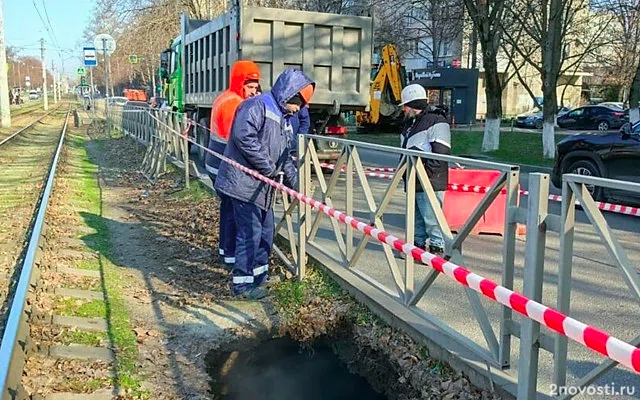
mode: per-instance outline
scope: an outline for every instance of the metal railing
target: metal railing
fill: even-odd
[[[552,215],[548,210],[549,178],[543,174],[530,174],[528,204],[519,206],[519,167],[511,165],[426,153],[323,136],[301,135],[298,142],[299,192],[302,196],[318,198],[316,204],[296,198],[291,202],[284,195],[276,230],[289,240],[293,260],[287,258],[281,249],[274,250],[301,279],[305,277],[306,256],[311,249],[323,253],[330,262],[325,265],[330,271],[347,270],[355,277],[419,317],[415,324],[430,323],[489,364],[502,370],[511,368],[512,338],[520,338],[517,398],[529,399],[537,397],[538,361],[539,348],[554,354],[554,384],[564,384],[566,375],[567,335],[540,331],[540,323],[528,318],[514,320],[512,308],[495,303],[488,303],[497,308],[490,314],[477,293],[468,287],[453,286],[465,292],[475,324],[455,329],[447,320],[426,309],[425,296],[434,290],[434,283],[441,273],[435,269],[417,268],[413,258],[408,256],[399,264],[393,252],[398,250],[389,244],[370,241],[367,235],[358,235],[352,224],[341,225],[333,218],[323,219],[328,213],[312,210],[320,204],[343,210],[345,215],[358,215],[378,231],[397,232],[408,244],[414,240],[415,188],[419,183],[424,190],[445,238],[447,255],[455,265],[466,265],[463,246],[475,226],[500,195],[506,196],[504,234],[497,246],[501,259],[498,271],[502,287],[513,290],[515,273],[517,224],[527,224],[522,284],[525,297],[541,304],[544,272],[546,230],[561,232],[561,263],[557,298],[558,310],[565,315],[570,315],[571,260],[576,197],[618,262],[630,287],[639,297],[637,273],[632,269],[584,185],[598,184],[640,192],[640,185],[622,183],[616,181],[565,175],[562,204],[562,217]],[[422,162],[423,158],[500,171],[498,177],[484,195],[455,236],[448,225]],[[185,166],[189,154],[176,145],[183,142],[183,149],[187,148],[185,132],[189,125],[174,114],[149,111],[147,117],[133,113],[128,122],[120,114],[119,129],[148,145],[142,166],[157,165],[166,157]],[[382,181],[371,182],[360,157],[363,151],[376,151],[396,155],[398,160],[392,176]],[[316,149],[322,141],[337,142],[341,149],[330,176],[326,179]],[[615,365],[615,361],[607,361],[581,380],[580,384],[586,385]],[[377,245],[381,247],[385,265],[381,267],[365,253]],[[467,335],[474,325],[480,331],[484,344]],[[405,225],[393,225],[385,220],[399,217],[393,214],[401,214]],[[405,193],[399,195],[397,187],[403,181],[406,185]],[[637,347],[638,337],[631,343]]]
[[[562,184],[562,199],[561,214],[558,222],[549,224],[551,229],[559,228],[560,240],[560,259],[558,275],[558,289],[557,310],[568,315],[571,311],[570,301],[572,287],[572,271],[574,255],[574,249],[576,217],[575,201],[580,204],[590,223],[598,235],[631,293],[633,299],[640,306],[640,275],[638,271],[638,266],[633,264],[630,260],[626,250],[622,247],[616,233],[612,229],[594,200],[588,188],[589,185],[618,190],[640,195],[640,184],[616,180],[571,174],[564,174]],[[554,362],[553,383],[558,386],[566,385],[568,341],[566,336],[556,335],[553,345]],[[608,359],[601,363],[579,379],[573,386],[585,388],[617,365],[615,361]],[[628,342],[634,346],[640,346],[640,334]],[[574,396],[570,395],[558,396],[564,400]],[[541,191],[546,190],[543,184]]]
[[[345,214],[352,215],[356,212],[368,215],[369,223],[379,230],[385,230],[384,218],[398,190],[398,186],[406,176],[406,189],[400,204],[396,204],[396,208],[404,211],[405,219],[403,239],[408,243],[414,243],[415,191],[417,182],[421,185],[435,214],[446,243],[446,253],[456,265],[465,265],[465,259],[462,250],[463,244],[480,219],[502,191],[506,189],[505,229],[502,247],[502,285],[509,288],[513,287],[515,246],[517,225],[510,210],[518,205],[518,188],[519,170],[516,166],[420,152],[323,136],[301,136],[300,159],[301,193],[312,197],[317,194],[319,200],[332,207],[340,179],[344,185],[343,201]],[[426,321],[436,325],[449,335],[495,367],[504,368],[510,364],[511,320],[511,309],[503,308],[499,322],[500,331],[497,336],[477,292],[467,288],[463,289],[485,342],[484,347],[461,332],[453,329],[446,323],[419,305],[440,274],[432,269],[421,280],[416,276],[415,263],[412,257],[404,257],[404,274],[400,269],[390,245],[381,244],[388,272],[393,279],[384,284],[362,268],[355,268],[365,261],[362,257],[370,240],[365,234],[354,244],[354,229],[348,225],[344,234],[336,220],[330,220],[331,228],[336,245],[328,249],[316,240],[323,217],[323,213],[312,213],[309,206],[304,206],[304,225],[306,246],[312,246],[330,256],[341,267],[346,268],[417,314]],[[455,237],[450,229],[422,163],[423,158],[461,164],[473,167],[500,171],[500,175],[475,208]],[[384,193],[381,199],[376,200],[360,157],[360,151],[365,149],[397,155],[399,160],[392,177],[382,184],[378,183],[376,191]],[[317,143],[330,140],[336,142],[343,148],[327,183],[316,152]],[[354,208],[354,199],[357,195],[354,186],[355,177],[359,182],[365,206],[359,209]],[[315,186],[321,191],[315,194],[310,191],[312,172]]]

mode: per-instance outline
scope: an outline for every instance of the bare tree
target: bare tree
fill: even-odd
[[[638,103],[640,99],[640,85],[638,73],[640,66],[640,0],[610,0],[602,5],[603,9],[611,13],[614,19],[611,31],[614,42],[593,60],[595,65],[598,61],[604,67],[609,81],[622,87],[622,97],[618,100],[629,101],[630,111],[630,120],[634,122],[640,119],[640,114],[638,110]]]
[[[527,64],[537,70],[542,81],[543,103],[543,157],[553,158],[555,154],[555,121],[558,104],[557,89],[559,78],[566,73],[574,74],[588,56],[604,44],[605,34],[611,18],[601,15],[594,15],[590,7],[594,3],[587,0],[533,0],[529,1],[518,1],[510,8],[509,19],[513,20],[515,29],[504,30],[505,40]],[[521,80],[524,86],[528,87],[529,93],[533,94],[529,81]]]
[[[382,48],[387,44],[395,44],[399,54],[402,57],[408,53],[410,49],[409,43],[406,39],[407,35],[407,29],[406,20],[402,18],[402,14],[395,5],[395,0],[387,0],[380,2],[376,2],[372,7],[371,13],[374,17],[374,44],[375,52],[379,54]]]
[[[41,71],[42,69],[40,58],[32,56],[21,56],[16,49],[8,47],[6,51],[7,53],[7,57],[8,79],[9,89],[17,87],[24,87],[26,82],[27,75],[30,79],[31,88],[42,87],[43,79]],[[53,77],[48,69],[47,72],[47,81],[52,83]]]
[[[94,8],[91,22],[85,31],[85,41],[91,43],[97,33],[110,33],[117,40],[117,49],[111,57],[111,82],[119,93],[123,87],[137,87],[151,90],[159,63],[160,54],[179,33],[180,15],[184,11],[194,18],[206,18],[207,13],[222,12],[211,7],[216,3],[194,0],[99,0]],[[104,65],[100,62],[94,71],[94,80],[97,85],[104,86]],[[132,64],[129,59],[129,55],[136,55],[138,63]],[[112,16],[115,9],[117,16]]]
[[[485,91],[487,102],[487,109],[485,129],[483,138],[482,151],[492,151],[499,149],[500,129],[500,124],[502,113],[502,98],[503,84],[499,74],[497,57],[500,47],[504,30],[502,23],[506,8],[506,0],[463,0],[469,15],[473,22],[482,51],[482,63],[484,70]]]
[[[635,69],[635,73],[632,81],[630,90],[629,101],[630,121],[633,123],[637,122],[640,118],[639,106],[640,104],[640,65]]]
[[[367,15],[375,5],[368,0],[302,0],[298,1],[294,0],[289,0],[287,3],[287,7],[295,9],[328,13],[332,13],[348,15]],[[377,3],[382,4],[388,3],[388,0],[383,0]]]
[[[438,65],[443,56],[453,51],[462,51],[453,47],[461,41],[464,24],[464,8],[463,3],[457,0],[407,0],[398,2],[396,6],[398,10],[404,14],[406,28],[406,34],[410,40],[416,41],[419,45],[414,50],[414,54],[427,59]]]

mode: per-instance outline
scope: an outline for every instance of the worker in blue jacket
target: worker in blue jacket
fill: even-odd
[[[256,171],[267,178],[276,179],[279,173],[283,173],[285,186],[297,188],[297,171],[289,153],[289,145],[292,134],[291,117],[307,105],[313,94],[315,83],[302,72],[294,69],[287,69],[277,79],[271,91],[246,100],[238,107],[224,155],[242,165]],[[273,244],[274,228],[273,205],[275,194],[275,188],[244,172],[226,162],[221,164],[214,188],[231,198],[236,229],[236,241],[235,262],[232,272],[232,291],[233,295],[251,299],[260,299],[268,293],[262,285],[267,280],[269,258]]]
[[[290,138],[290,153],[291,157],[296,158],[298,149],[298,141],[297,134],[306,134],[310,133],[310,118],[308,106],[300,109],[300,111],[292,116],[291,118],[292,134]]]
[[[310,117],[308,107],[302,107],[298,113],[294,114],[291,118],[291,123],[294,134],[308,134],[310,130]]]

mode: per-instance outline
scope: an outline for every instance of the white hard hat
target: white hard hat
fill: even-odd
[[[426,91],[424,87],[418,84],[410,84],[403,89],[401,95],[401,101],[400,105],[403,105],[415,100],[427,100],[427,96]]]

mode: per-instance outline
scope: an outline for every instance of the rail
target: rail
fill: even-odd
[[[563,365],[567,350],[561,346],[569,339],[610,359],[603,368],[610,368],[619,362],[635,372],[640,372],[640,352],[634,339],[631,344],[618,339],[601,330],[587,325],[569,316],[568,301],[570,274],[564,277],[563,290],[559,289],[557,310],[543,305],[541,298],[544,257],[544,229],[560,231],[562,224],[550,217],[546,211],[548,176],[532,173],[528,204],[524,208],[518,204],[519,169],[515,166],[412,151],[321,136],[307,135],[299,137],[298,145],[299,187],[298,191],[286,187],[207,149],[203,149],[292,197],[293,203],[285,202],[276,231],[286,228],[294,260],[288,262],[300,279],[304,278],[307,252],[312,248],[324,254],[324,258],[336,264],[324,265],[335,273],[346,271],[421,318],[423,322],[413,322],[418,330],[426,323],[433,325],[488,363],[502,369],[510,368],[511,340],[515,337],[520,339],[517,397],[524,399],[536,398],[537,360],[539,349],[555,354],[557,372],[553,382],[562,383]],[[464,164],[497,170],[501,173],[492,186],[481,190],[485,195],[455,237],[451,233],[421,161],[425,158]],[[477,222],[500,194],[506,195],[504,239],[502,245],[501,284],[464,269],[462,245]],[[163,158],[184,159],[183,166],[188,162],[188,145],[202,147],[187,136],[190,123],[183,119],[180,124],[162,119],[162,114],[150,110],[148,117],[132,114],[129,118],[138,119],[124,133],[148,144],[143,166],[162,165]],[[436,279],[442,273],[464,289],[473,313],[486,343],[486,348],[422,308],[421,301]],[[447,260],[433,255],[412,245],[416,183],[422,184],[446,241]],[[377,200],[367,179],[367,168],[362,165],[360,154],[363,148],[397,154],[399,161],[387,186],[377,190],[384,195]],[[525,252],[523,295],[514,290],[515,235],[517,223],[526,223],[528,228]],[[406,222],[405,230],[398,235],[386,229],[383,216],[391,204],[398,185],[405,178],[407,186],[400,205],[394,204]],[[315,149],[317,141],[336,141],[342,149],[327,183]],[[359,262],[372,239],[382,246],[390,279],[382,283],[379,269],[376,276],[367,273],[378,267]],[[496,334],[479,294],[500,305],[499,334]],[[368,222],[355,218],[354,177],[361,182],[362,215],[369,214]],[[575,212],[575,197],[563,193],[562,210],[569,215]],[[603,184],[583,177],[573,178],[572,184]],[[398,266],[393,250],[404,254],[404,272]],[[568,235],[564,235],[564,252],[572,253]],[[512,318],[513,310],[527,317],[520,322]],[[336,188],[341,181],[346,185],[339,200]],[[344,213],[332,204],[337,201],[344,201]],[[415,261],[432,268],[428,272],[423,268],[415,268]],[[614,254],[619,254],[606,232],[602,236],[612,244]],[[359,242],[354,243],[354,231],[363,234]],[[588,203],[588,198],[581,192],[578,201]],[[556,333],[551,335],[540,330],[541,325]],[[313,198],[315,189],[320,189],[320,201]],[[637,279],[629,278],[633,288],[637,289]],[[328,223],[322,226],[322,216],[329,217]],[[310,184],[313,171],[318,182]],[[417,276],[420,271],[425,272],[419,281]],[[325,237],[317,237],[321,229]],[[589,212],[599,212],[597,207]],[[326,236],[331,231],[335,237]]]
[[[70,111],[67,111],[61,134],[49,171],[45,186],[40,199],[20,274],[0,345],[0,384],[3,399],[10,399],[16,396],[22,374],[22,369],[25,354],[28,350],[28,315],[25,307],[30,289],[34,286],[34,268],[36,261],[36,255],[39,250],[49,198],[52,191],[57,167],[61,150],[64,142]]]
[[[52,113],[58,110],[58,108],[56,108],[49,111],[28,124],[1,141],[0,142],[0,146],[1,146],[8,142],[19,135],[26,130]]]

